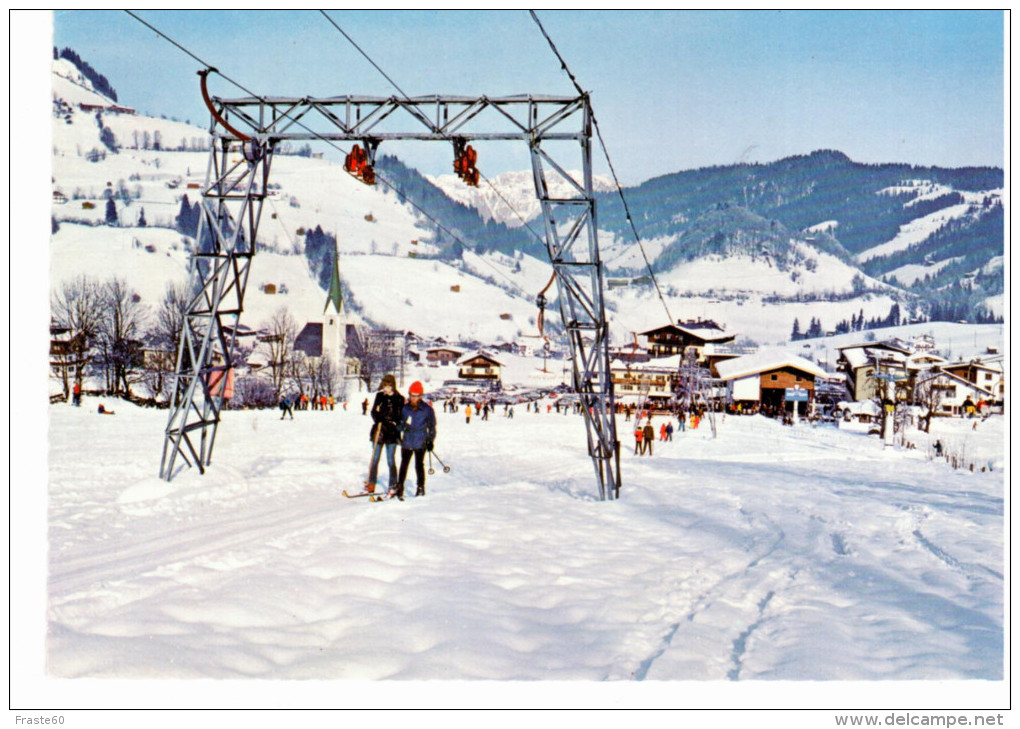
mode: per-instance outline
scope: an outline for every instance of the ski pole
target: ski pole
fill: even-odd
[[[444,473],[449,473],[452,469],[444,463],[439,457],[440,456],[436,455],[436,460],[442,465]],[[430,469],[431,467],[431,456],[433,455],[433,451],[429,451],[430,457]]]

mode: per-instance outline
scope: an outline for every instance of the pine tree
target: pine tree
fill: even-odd
[[[147,227],[147,222],[145,217],[144,208],[141,208],[137,225],[140,227]]]
[[[893,303],[885,322],[886,326],[899,326],[901,317],[900,310],[898,303]]]
[[[182,233],[186,233],[185,229],[186,223],[189,219],[191,215],[191,206],[187,195],[184,194],[178,214],[175,219],[175,226],[178,231]]]
[[[116,205],[112,197],[107,200],[105,214],[105,221],[107,225],[116,226],[118,223],[118,217]]]
[[[193,207],[190,203],[187,195],[185,194],[182,199],[180,210],[175,220],[175,226],[178,231],[185,235],[192,236],[197,236],[201,212],[201,207],[197,202]]]
[[[803,338],[803,336],[800,330],[799,319],[795,318],[790,338],[791,341],[797,341]]]
[[[100,140],[111,152],[116,153],[118,152],[119,148],[116,138],[112,130],[109,127],[100,125],[101,132],[99,136]]]

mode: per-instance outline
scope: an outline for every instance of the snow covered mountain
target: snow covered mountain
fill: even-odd
[[[523,226],[541,216],[541,206],[536,198],[532,171],[515,171],[498,174],[474,187],[464,185],[458,176],[453,174],[427,177],[450,198],[477,209],[483,220],[494,220],[515,228]],[[574,189],[555,171],[548,171],[546,181],[552,197],[568,197],[574,194]],[[594,191],[599,192],[614,190],[615,186],[610,178],[596,175],[593,180]]]
[[[621,343],[670,319],[710,318],[753,342],[786,342],[795,320],[805,324],[816,316],[826,330],[860,312],[868,319],[885,317],[897,302],[905,312],[920,311],[925,299],[899,286],[919,264],[932,271],[957,270],[950,260],[939,259],[871,271],[877,261],[887,262],[919,238],[909,227],[933,229],[939,221],[988,220],[1001,208],[1001,194],[948,192],[948,185],[932,187],[906,182],[873,195],[883,206],[893,199],[906,220],[874,246],[862,247],[860,236],[832,237],[860,225],[836,205],[829,214],[816,204],[808,213],[789,202],[786,183],[759,181],[756,188],[731,203],[733,184],[713,178],[736,174],[728,167],[652,180],[627,192],[642,236],[643,251],[620,220],[618,196],[606,180],[599,180],[600,245],[610,278],[606,296],[613,341]],[[520,226],[538,213],[529,171],[493,175],[492,184],[470,189],[450,174],[415,183],[415,200],[426,199],[451,221],[465,245],[452,245],[422,213],[384,185],[367,188],[331,161],[283,151],[276,156],[243,321],[257,328],[284,304],[299,321],[319,318],[326,295],[304,255],[306,234],[315,228],[337,237],[347,308],[354,321],[459,341],[492,344],[537,335],[535,297],[552,275],[540,240]],[[186,122],[148,117],[96,91],[74,64],[62,58],[53,64],[53,185],[52,288],[79,274],[124,277],[149,307],[157,306],[168,282],[186,279],[192,240],[177,228],[183,202],[196,203],[208,161],[207,131]],[[969,281],[1002,279],[1001,250],[998,262],[987,260]],[[1001,314],[1001,288],[983,303]],[[651,263],[664,303],[648,276],[646,260]],[[741,169],[742,182],[764,171]],[[116,221],[109,225],[106,212],[112,199]],[[959,201],[948,207],[936,206],[948,196]]]
[[[780,269],[803,273],[815,264],[798,267],[798,258],[809,261],[790,249],[803,243],[861,269],[862,277],[888,283],[902,302],[914,302],[929,315],[950,319],[971,319],[982,309],[1001,316],[1004,282],[1001,269],[1004,241],[1002,193],[1003,171],[997,168],[923,168],[900,164],[868,165],[853,162],[842,153],[824,150],[767,164],[744,164],[685,171],[656,178],[628,191],[629,207],[640,231],[662,249],[673,245],[671,255],[654,261],[657,271],[719,249],[770,258]],[[624,238],[630,231],[618,198],[604,194],[598,198],[600,227]],[[858,288],[881,291],[871,280]]]

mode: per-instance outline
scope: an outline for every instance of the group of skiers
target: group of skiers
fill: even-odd
[[[373,421],[369,436],[373,445],[366,487],[367,491],[374,492],[378,476],[378,468],[381,455],[385,450],[389,472],[387,496],[404,501],[404,489],[410,462],[414,461],[417,486],[415,497],[425,496],[425,454],[433,450],[436,434],[436,417],[432,406],[424,400],[424,389],[421,382],[415,381],[409,386],[407,399],[397,390],[395,377],[390,373],[383,377],[370,412]],[[395,454],[397,445],[401,446],[401,459],[399,469],[396,465]]]
[[[337,403],[336,399],[331,395],[321,395],[309,397],[306,393],[299,395],[292,395],[290,398],[293,409],[298,410],[319,410],[323,411],[330,410],[335,410]],[[347,403],[343,401],[342,406],[346,410]]]
[[[481,421],[488,421],[491,413],[495,413],[497,409],[497,404],[487,400],[476,402],[467,401],[462,403],[456,396],[443,401],[443,413],[458,413],[463,410],[466,423],[470,424],[472,415],[477,415]],[[572,412],[579,415],[582,411],[582,407],[579,402],[572,405],[565,404],[558,401],[551,403],[546,403],[544,407],[545,413],[567,414]],[[504,402],[502,412],[505,419],[513,419],[515,414],[514,405],[509,402]],[[543,411],[543,406],[538,402],[526,402],[526,412],[538,414]]]
[[[656,438],[656,428],[652,425],[652,414],[648,411],[638,414],[635,424],[634,436],[635,442],[635,455],[653,455],[653,444]],[[661,442],[672,441],[675,430],[672,420],[668,419],[660,424],[658,430],[658,437]],[[685,431],[687,426],[687,414],[682,412],[676,416],[680,432]],[[693,412],[690,416],[691,429],[697,429],[700,423],[700,416]]]
[[[281,419],[285,419],[288,415],[293,420],[293,412],[307,410],[331,411],[335,410],[337,404],[340,404],[343,410],[347,410],[347,401],[338,402],[333,396],[310,397],[307,395],[287,394],[280,397],[278,406],[281,411]]]

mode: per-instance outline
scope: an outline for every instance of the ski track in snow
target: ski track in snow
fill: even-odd
[[[120,404],[110,419],[66,406],[53,408],[50,494],[49,669],[56,676],[670,680],[1001,678],[1002,636],[1001,475],[955,473],[910,451],[886,452],[875,439],[824,428],[786,428],[760,418],[727,418],[713,440],[707,426],[655,444],[652,458],[634,456],[621,421],[624,488],[620,502],[599,503],[581,417],[520,411],[509,421],[497,410],[488,423],[438,411],[437,453],[452,471],[434,461],[426,498],[380,504],[339,496],[362,480],[368,453],[367,420],[358,413],[303,413],[284,423],[272,412],[225,412],[212,465],[204,477],[187,468],[169,485],[155,477],[163,414]]]

